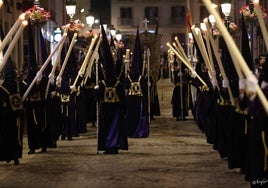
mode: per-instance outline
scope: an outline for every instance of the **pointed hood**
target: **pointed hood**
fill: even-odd
[[[137,25],[137,30],[135,42],[135,46],[134,47],[132,60],[131,65],[131,69],[130,69],[132,74],[140,74],[140,68],[142,64],[142,54],[140,38],[139,33],[139,29]]]
[[[230,83],[230,88],[231,86],[232,93],[234,97],[238,97],[239,96],[238,83],[238,76],[231,56],[225,41],[221,36],[220,39],[220,47],[222,52],[222,56],[221,57],[223,66],[227,77]]]
[[[34,42],[33,37],[34,39],[34,35],[32,30],[34,29],[32,25],[29,22],[28,31],[28,60],[27,58],[28,67],[27,82],[29,85],[32,82],[35,77],[38,70],[38,66],[37,65],[35,49]]]
[[[242,45],[242,55],[244,58],[248,66],[252,71],[253,69],[253,60],[250,49],[249,43],[247,30],[246,25],[245,23],[243,14],[241,14],[242,26],[242,39],[241,37],[242,42],[241,47]]]
[[[3,41],[5,37],[5,36],[1,23],[0,26],[0,37],[1,41]],[[7,48],[6,46],[5,49],[3,51],[5,52]],[[4,53],[3,52],[3,54],[4,54]]]
[[[158,32],[159,23],[157,23],[155,31],[155,36],[156,34],[157,36]]]
[[[14,64],[10,58],[9,58],[6,63],[4,67],[3,68],[3,72],[5,81],[4,81],[8,86],[9,84],[7,83],[13,83],[16,79],[16,73]]]
[[[41,64],[44,64],[47,59],[49,55],[47,49],[45,40],[41,31],[41,29],[39,29],[40,44],[41,56]],[[48,77],[52,69],[52,66],[51,61],[47,66],[44,71],[44,76],[47,77]]]
[[[238,76],[235,69],[232,58],[231,57],[231,56],[225,41],[221,36],[220,38],[220,47],[222,52],[222,56],[221,57],[224,69],[229,80],[233,80],[237,78]]]
[[[100,19],[101,28],[102,40],[102,44],[101,48],[102,52],[103,64],[105,71],[105,78],[107,82],[115,82],[116,78],[115,64],[113,60],[113,58],[108,41],[106,33],[103,26],[102,19]]]
[[[112,48],[116,48],[115,45],[113,36],[111,34],[110,41],[110,47]]]
[[[201,65],[201,64],[205,64],[203,57],[201,53],[201,51],[198,45],[197,41],[195,37],[196,36],[192,34],[194,43],[193,44],[196,50],[196,52],[198,60],[198,64],[200,65],[200,69],[198,69],[196,70],[197,74],[202,74]],[[189,28],[190,28],[193,26],[189,23],[191,22],[187,22]],[[190,30],[191,32],[189,33],[192,33],[192,30]]]

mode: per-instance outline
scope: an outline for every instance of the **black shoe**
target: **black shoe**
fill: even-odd
[[[35,150],[31,150],[27,153],[30,154],[34,154],[35,152]]]
[[[72,136],[68,136],[68,140],[70,141],[74,140],[72,138]]]
[[[189,120],[185,117],[183,117],[183,119],[184,121]]]
[[[118,154],[118,152],[119,154],[118,149],[112,149],[112,154]]]
[[[180,121],[180,118],[178,117],[177,116],[176,121]]]
[[[55,142],[50,146],[53,148],[57,148],[57,143]]]
[[[18,159],[14,160],[14,165],[19,165],[20,164]]]
[[[118,152],[119,154],[118,149],[106,149],[103,154],[118,154]]]
[[[41,152],[43,153],[47,151],[47,148],[46,147],[42,147]]]
[[[65,136],[61,136],[61,140],[65,140]]]

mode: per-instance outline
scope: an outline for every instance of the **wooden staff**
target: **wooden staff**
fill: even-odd
[[[192,66],[190,66],[188,62],[172,47],[168,42],[167,45],[174,54],[180,59],[191,72],[195,75],[196,75],[196,76],[204,86],[208,86],[207,85],[202,79],[195,71]]]
[[[100,36],[96,45],[92,55],[88,64],[85,77],[85,82],[83,83],[86,83],[88,78],[91,78],[92,68],[94,64],[94,61],[99,58],[99,54],[98,52],[100,44],[102,40],[102,39]]]
[[[177,45],[179,51],[177,51],[181,53],[179,54],[183,55],[181,56],[185,58],[186,61],[188,58],[188,57],[185,52],[181,45],[180,41],[179,41],[178,37],[175,37],[175,41]],[[192,66],[190,62],[189,64],[191,66]]]
[[[60,70],[59,74],[56,79],[56,83],[57,87],[61,88],[59,87],[61,87],[62,76],[64,72],[66,66],[70,55],[72,51],[73,47],[75,43],[75,41],[77,37],[77,33],[74,33],[66,55],[64,61]]]
[[[209,59],[212,72],[215,72],[214,64],[212,54],[211,47],[208,35],[207,28],[205,23],[201,23],[200,26],[200,27],[203,32],[205,40],[207,46],[207,50]]]
[[[18,32],[18,29],[22,22],[23,20],[24,22],[26,14],[24,13],[22,13],[18,18],[14,24],[5,37],[2,42],[0,46],[0,51],[1,53],[6,46],[10,40],[12,36],[13,36],[15,32]]]
[[[7,50],[3,57],[2,62],[0,64],[0,72],[1,72],[3,68],[10,56],[15,46],[16,45],[18,40],[21,36],[25,27],[29,24],[28,23],[25,19],[24,21],[22,21],[18,30],[17,31],[17,32],[14,37]]]
[[[248,80],[256,78],[255,77],[249,68],[243,57],[235,43],[227,29],[222,22],[222,20],[220,16],[216,11],[216,10],[212,8],[210,0],[202,0],[204,4],[209,12],[211,14],[215,17],[218,28],[222,34],[223,37],[229,50],[234,56],[232,56],[233,60],[234,63],[238,63],[242,70]],[[268,114],[268,102],[263,92],[258,84],[257,80],[254,80],[256,89],[256,92],[267,114]]]
[[[52,57],[58,49],[60,45],[64,42],[66,37],[67,37],[67,33],[64,33],[61,39],[53,50],[40,69],[37,73],[35,77],[28,88],[27,89],[22,98],[22,103],[25,100],[29,93],[32,88],[38,79],[40,79],[40,76],[42,76],[42,74],[45,69],[50,62]]]
[[[96,80],[95,85],[96,85],[94,89],[99,89],[99,68],[98,70],[99,66],[99,53],[96,57],[95,63],[96,69],[96,78],[95,82]],[[99,101],[97,101],[96,104],[96,125],[97,123],[96,128],[96,132],[97,142],[98,142],[99,126]],[[97,150],[97,155],[98,153],[98,148]]]
[[[215,77],[214,72],[213,74],[213,69],[212,69],[208,55],[202,38],[200,29],[195,27],[196,26],[192,26],[192,32],[195,38],[200,50],[202,56],[209,71],[211,78],[214,79]]]
[[[148,47],[146,52],[147,60],[147,73],[148,75],[147,79],[148,99],[148,121],[150,124],[150,120],[151,112],[150,105],[151,101],[150,103],[151,98],[150,93],[150,88],[153,87],[150,82],[150,54],[151,56],[150,50]]]
[[[45,99],[47,99],[48,91],[49,93],[50,84],[54,84],[54,80],[55,74],[56,69],[61,57],[61,53],[62,51],[63,45],[67,37],[65,39],[60,45],[57,51],[57,54],[56,59],[54,63],[50,74],[49,75],[49,81],[48,81],[45,93]],[[68,34],[67,33],[67,31],[66,29],[64,33]]]
[[[84,73],[85,73],[86,67],[88,63],[89,58],[91,54],[93,47],[97,38],[96,36],[93,38],[92,39],[86,55],[84,60],[77,75],[75,80],[72,86],[70,87],[72,90],[73,91],[76,89],[76,85],[78,81],[79,77],[83,77]]]
[[[207,28],[207,34],[212,47],[214,50],[214,54],[218,65],[223,78],[223,79],[228,80],[227,76],[222,63],[219,52],[216,50],[217,48],[215,41],[210,31],[208,26],[207,25],[208,30]],[[230,99],[232,105],[235,106],[235,103],[232,91],[231,90],[229,83],[227,87],[227,88]]]
[[[254,0],[253,2],[254,4],[257,16],[260,26],[263,37],[263,39],[265,42],[266,50],[268,50],[268,34],[267,29],[265,25],[263,17],[261,11],[259,4],[259,0]]]
[[[143,58],[143,64],[142,71],[142,75],[145,75],[146,59],[146,50],[144,50],[144,51],[143,55],[144,53]]]
[[[125,68],[125,78],[127,78],[130,65],[129,66],[130,62],[130,49],[126,49],[125,60],[124,58]]]

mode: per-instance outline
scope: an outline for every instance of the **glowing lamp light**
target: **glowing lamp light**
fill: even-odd
[[[227,17],[230,15],[231,9],[231,3],[225,3],[221,4],[221,9],[223,14]]]
[[[94,23],[95,19],[94,16],[87,16],[86,19],[86,21],[90,28],[91,28]]]
[[[71,21],[76,12],[76,2],[72,0],[71,1],[67,1],[65,7],[66,7],[66,11],[69,16],[70,16],[71,19]]]

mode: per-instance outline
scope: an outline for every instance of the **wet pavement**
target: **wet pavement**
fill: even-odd
[[[24,142],[24,149],[23,157],[20,161],[21,164],[16,166],[11,163],[0,162],[0,187],[25,187],[29,188],[34,187],[45,187],[58,188],[81,187],[100,188],[104,187],[115,188],[138,188],[142,187],[147,188],[189,188],[227,188],[237,188],[250,187],[248,182],[245,181],[243,174],[238,173],[238,169],[229,170],[225,159],[221,159],[217,151],[213,150],[211,145],[206,142],[206,137],[199,129],[191,117],[186,121],[176,121],[171,114],[172,113],[170,101],[173,87],[169,79],[159,80],[158,90],[161,112],[161,116],[155,117],[155,120],[151,121],[149,138],[138,139],[134,138],[129,138],[129,151],[122,151],[117,155],[105,155],[97,150],[96,128],[92,127],[88,124],[88,132],[77,137],[71,141],[65,140],[59,140],[57,144],[57,148],[49,148],[45,154],[38,151],[32,155],[28,155],[27,140],[25,135]]]

